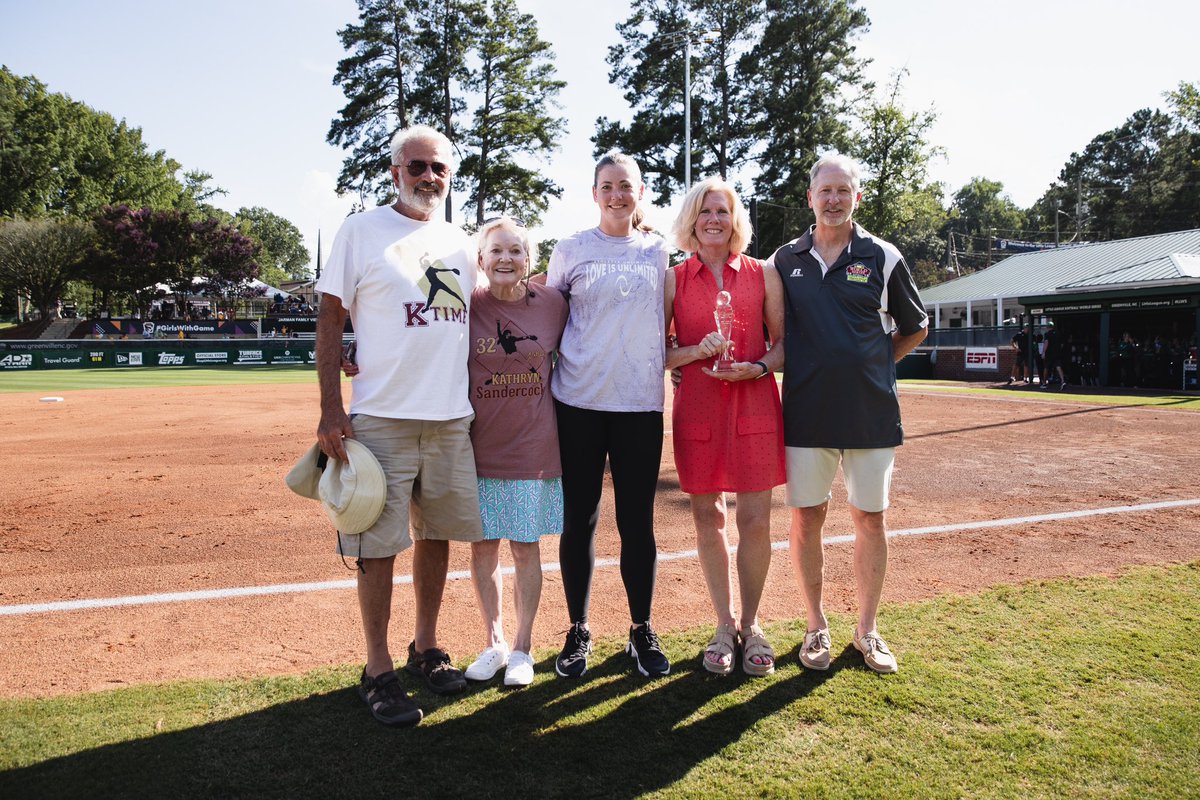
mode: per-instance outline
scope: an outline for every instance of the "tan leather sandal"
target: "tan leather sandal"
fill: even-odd
[[[743,671],[748,675],[759,677],[767,676],[773,673],[775,668],[775,652],[765,637],[761,628],[757,624],[741,632],[742,664]]]
[[[715,633],[707,645],[702,658],[703,664],[706,670],[712,673],[722,675],[729,675],[733,670],[737,647],[738,632],[735,625],[724,624],[718,626]]]

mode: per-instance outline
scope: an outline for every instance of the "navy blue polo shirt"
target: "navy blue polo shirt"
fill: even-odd
[[[771,257],[785,289],[785,364],[783,384],[784,433],[786,446],[847,449],[895,447],[904,441],[896,383],[892,332],[911,336],[929,323],[910,271],[898,250],[855,224],[849,249],[841,253],[825,274],[813,251],[812,228],[802,236],[781,248]]]

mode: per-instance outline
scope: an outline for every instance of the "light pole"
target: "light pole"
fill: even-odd
[[[690,103],[691,93],[690,84],[691,36],[690,31],[685,33],[685,78],[684,83],[685,87],[684,96],[685,124],[685,193],[691,189],[691,112]]]
[[[708,35],[717,31],[701,30],[693,27],[689,27],[655,36],[648,40],[647,44],[654,41],[675,42],[682,38],[684,45],[685,64],[684,77],[684,93],[685,141],[684,151],[685,161],[685,172],[684,176],[685,192],[691,188],[691,133],[692,129],[691,116],[691,79],[690,81],[692,42],[694,37]]]

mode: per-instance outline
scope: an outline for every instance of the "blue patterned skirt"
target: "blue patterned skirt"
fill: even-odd
[[[485,540],[505,539],[516,542],[529,543],[536,542],[544,535],[561,533],[563,525],[563,498],[560,478],[532,480],[478,478],[479,499]]]

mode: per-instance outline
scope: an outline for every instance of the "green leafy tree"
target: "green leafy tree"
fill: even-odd
[[[628,125],[602,116],[597,119],[593,141],[597,156],[615,147],[637,158],[659,205],[668,205],[674,193],[684,188],[686,153],[684,97],[687,44],[691,44],[692,177],[715,174],[725,177],[747,162],[754,144],[748,87],[754,83],[755,64],[741,60],[758,39],[763,0],[634,0],[629,17],[617,26],[620,41],[609,49],[610,81],[625,88],[624,97],[635,113]]]
[[[222,298],[224,306],[236,308],[238,302],[265,296],[265,287],[253,285],[260,274],[259,257],[260,245],[256,240],[246,235],[235,226],[210,217],[192,225],[197,256],[197,273],[191,282],[190,291]]]
[[[807,171],[822,152],[833,150],[848,152],[852,139],[847,116],[853,99],[872,88],[863,77],[866,61],[856,56],[855,39],[869,29],[869,16],[852,0],[765,0],[764,30],[761,42],[741,60],[744,73],[755,75],[749,101],[755,112],[753,131],[762,144],[757,163],[761,170],[754,182],[757,196],[776,205],[798,210],[806,205]],[[796,235],[793,219],[781,213],[760,213],[758,236],[766,253]]]
[[[53,215],[87,217],[105,205],[124,203],[162,208],[177,203],[182,187],[174,175],[180,166],[161,151],[151,152],[142,140],[141,131],[59,93],[51,93],[37,78],[17,76],[5,67],[0,67],[0,216],[35,217]]]
[[[1166,92],[1166,97],[1170,103],[1177,121],[1183,129],[1196,133],[1200,133],[1200,83],[1181,82],[1175,91]]]
[[[1026,215],[1004,192],[1003,183],[982,177],[975,177],[955,193],[943,229],[944,238],[953,237],[952,247],[955,254],[954,268],[959,272],[971,272],[985,267],[995,259],[990,252],[993,237],[1022,239],[1033,238],[1027,228]]]
[[[1180,145],[1180,141],[1172,141],[1177,134],[1176,121],[1159,110],[1142,109],[1135,112],[1120,126],[1094,137],[1082,151],[1071,155],[1056,181],[1030,211],[1033,215],[1053,226],[1053,220],[1060,210],[1067,214],[1077,237],[1085,239],[1105,240],[1126,238],[1184,228],[1200,223],[1185,209],[1176,207],[1178,193],[1189,180],[1186,156],[1171,144]]]
[[[70,282],[82,276],[86,259],[96,235],[89,223],[73,219],[16,219],[0,223],[0,290],[7,296],[25,296],[40,312],[43,319],[47,319],[57,300],[65,295]]]
[[[460,166],[459,177],[470,186],[466,202],[475,208],[475,224],[483,223],[486,210],[514,215],[530,225],[537,224],[548,205],[548,198],[561,196],[561,188],[538,171],[521,163],[555,149],[565,128],[565,120],[552,113],[564,82],[554,79],[553,53],[549,44],[539,37],[534,17],[520,12],[513,0],[492,0],[487,22],[478,43],[479,66],[468,86],[481,98],[463,139],[469,151]]]
[[[132,305],[146,312],[153,298],[168,293],[183,296],[193,294],[200,287],[223,295],[243,288],[258,275],[257,256],[259,245],[232,225],[216,218],[198,218],[177,209],[131,209],[127,205],[103,208],[94,219],[98,242],[86,266],[85,276],[103,295],[103,305],[108,306],[112,295],[127,298]]]
[[[537,253],[536,262],[531,270],[531,273],[544,272],[548,271],[549,258],[559,239],[543,239],[537,243]]]
[[[1165,94],[1171,107],[1172,131],[1162,148],[1161,158],[1165,189],[1172,196],[1168,202],[1162,203],[1163,211],[1160,224],[1163,230],[1169,231],[1200,227],[1200,84],[1181,82],[1176,90]]]
[[[929,165],[934,158],[942,156],[942,149],[929,143],[928,134],[937,119],[933,110],[910,112],[903,107],[900,96],[904,73],[896,75],[883,97],[876,97],[865,103],[856,115],[851,152],[867,173],[863,189],[864,196],[856,217],[867,229],[896,244],[912,264],[919,260],[937,260],[945,250],[944,241],[938,236],[946,216],[941,206],[942,191],[939,185],[929,180]]]
[[[262,272],[262,280],[276,286],[282,281],[290,279],[304,280],[312,277],[308,266],[311,256],[304,244],[302,234],[294,224],[262,207],[240,208],[233,218],[235,224],[261,246],[256,259]]]

